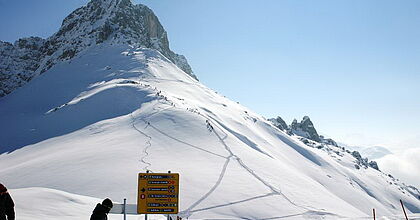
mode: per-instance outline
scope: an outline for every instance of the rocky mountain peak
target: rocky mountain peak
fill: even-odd
[[[129,0],[91,0],[87,5],[79,8],[74,11],[64,19],[58,32],[57,32],[46,40],[35,37],[20,39],[14,44],[0,41],[0,97],[6,95],[15,89],[23,85],[37,75],[46,71],[59,62],[71,59],[85,49],[102,43],[131,45],[135,47],[144,47],[157,50],[182,70],[195,79],[198,80],[184,56],[175,53],[170,49],[167,34],[156,15],[146,6],[141,4],[135,5]]]
[[[289,127],[283,119],[279,116],[277,118],[269,119],[269,120],[272,124],[278,128],[283,131],[287,131],[289,128]]]
[[[319,142],[321,141],[321,140],[312,122],[308,116],[304,116],[301,122],[299,123],[298,124],[296,118],[291,125],[291,127],[292,131],[300,136],[305,137],[312,140]]]
[[[309,117],[310,116],[304,116],[302,120],[302,124],[304,122],[308,122],[312,123]]]
[[[187,61],[185,57],[177,54],[170,50],[167,34],[165,30],[152,10],[146,6],[141,4],[136,5],[132,4],[131,0],[92,0],[87,5],[76,10],[65,18],[59,31],[49,39],[50,43],[47,50],[49,55],[61,56],[64,59],[73,57],[78,52],[89,46],[106,42],[117,44],[127,44],[139,47],[144,47],[158,50],[160,52],[185,72],[194,78],[197,79]],[[58,51],[57,48],[62,48],[62,51]],[[47,64],[46,69],[49,69]]]
[[[298,122],[295,118],[290,125],[289,127],[284,120],[280,117],[275,118],[269,120],[272,124],[281,130],[285,131],[289,134],[292,134],[300,136],[317,142],[322,142],[327,139],[325,139],[320,137],[317,132],[314,126],[314,125],[308,116],[304,116],[301,122]],[[331,140],[332,141],[331,143],[335,142]]]

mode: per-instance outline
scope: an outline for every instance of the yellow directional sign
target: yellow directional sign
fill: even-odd
[[[179,173],[139,173],[138,180],[138,197],[137,210],[138,214],[177,214],[179,205]]]

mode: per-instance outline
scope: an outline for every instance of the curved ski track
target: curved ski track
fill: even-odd
[[[219,126],[219,122],[211,117],[207,117],[199,113],[196,113],[210,122],[220,130],[224,134],[224,138],[220,136],[216,129],[212,130],[229,155],[228,157],[215,153],[181,140],[177,138],[173,137],[157,128],[144,119],[153,115],[174,107],[172,104],[170,107],[161,109],[155,112],[138,119],[146,123],[146,128],[150,126],[152,128],[163,135],[193,148],[213,155],[214,156],[225,158],[226,160],[219,175],[219,177],[211,189],[189,207],[178,214],[178,216],[186,218],[190,217],[194,212],[198,212],[221,207],[224,207],[271,196],[278,195],[282,196],[286,201],[295,206],[306,210],[305,212],[296,214],[295,215],[274,217],[265,219],[275,219],[303,215],[307,213],[326,213],[324,212],[310,209],[304,206],[296,204],[283,194],[281,190],[274,187],[258,175],[243,162],[241,158],[234,154],[230,147],[224,141],[229,135]],[[228,164],[232,158],[236,160],[238,164],[254,177],[256,179],[272,191],[272,192],[264,195],[252,197],[250,198],[234,202],[193,210],[197,206],[211,195],[220,185],[226,172]],[[147,146],[143,150],[144,155],[139,161],[147,165],[143,169],[147,171],[151,164],[144,159],[149,156],[148,149],[152,146],[151,141],[152,137],[141,131],[135,126],[136,119],[134,117],[132,112],[130,115],[132,119],[132,126],[135,130],[150,139],[146,142]],[[168,104],[166,103],[161,103],[162,104]]]

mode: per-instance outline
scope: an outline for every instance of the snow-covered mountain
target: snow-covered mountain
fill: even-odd
[[[189,72],[157,44],[140,43],[144,35],[133,35],[124,28],[147,23],[148,17],[140,16],[141,12],[150,10],[141,5],[132,5],[130,1],[93,0],[67,17],[61,30],[70,29],[66,34],[56,34],[48,39],[71,39],[57,44],[61,54],[74,48],[76,52],[64,59],[54,59],[52,66],[20,88],[0,99],[0,152],[9,152],[0,155],[0,181],[10,188],[16,202],[19,219],[82,219],[88,217],[96,202],[106,197],[118,202],[127,197],[129,203],[136,203],[137,185],[137,173],[146,171],[157,172],[169,171],[180,173],[180,216],[196,219],[308,219],[368,218],[375,207],[378,217],[390,219],[403,217],[398,200],[403,199],[410,216],[420,211],[420,193],[416,188],[408,186],[390,176],[368,166],[362,168],[356,166],[360,161],[346,149],[325,142],[320,148],[315,141],[305,144],[299,136],[288,134],[251,110],[218,94],[197,81]],[[110,21],[111,34],[102,42],[97,41],[102,25]],[[295,125],[297,131],[299,124],[310,127],[309,118]],[[102,17],[90,22],[86,14]],[[121,7],[134,10],[118,14]],[[46,57],[38,69],[49,61]],[[111,219],[120,219],[120,216],[110,215]],[[79,38],[80,45],[71,46]],[[57,50],[50,57],[60,54]],[[128,219],[138,219],[134,215]]]
[[[37,37],[26,38],[20,39],[13,44],[0,41],[0,97],[8,94],[14,90],[29,81],[35,76],[43,73],[59,62],[71,59],[85,49],[104,42],[111,42],[115,44],[127,44],[155,49],[161,53],[185,72],[194,78],[197,79],[184,56],[177,54],[170,50],[167,34],[154,13],[147,7],[143,5],[133,5],[130,0],[92,0],[87,5],[76,10],[65,18],[59,31],[52,36],[45,40]]]

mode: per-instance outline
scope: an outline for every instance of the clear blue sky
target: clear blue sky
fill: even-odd
[[[155,11],[168,33],[172,49],[186,56],[201,82],[213,89],[267,117],[282,116],[289,124],[294,117],[300,119],[305,115],[309,115],[321,133],[349,144],[380,145],[392,148],[420,147],[420,1],[356,0],[330,1],[296,0],[138,0],[134,2],[146,4]],[[0,0],[0,40],[13,41],[20,37],[29,36],[47,37],[58,30],[63,18],[73,10],[85,4],[87,0]]]

